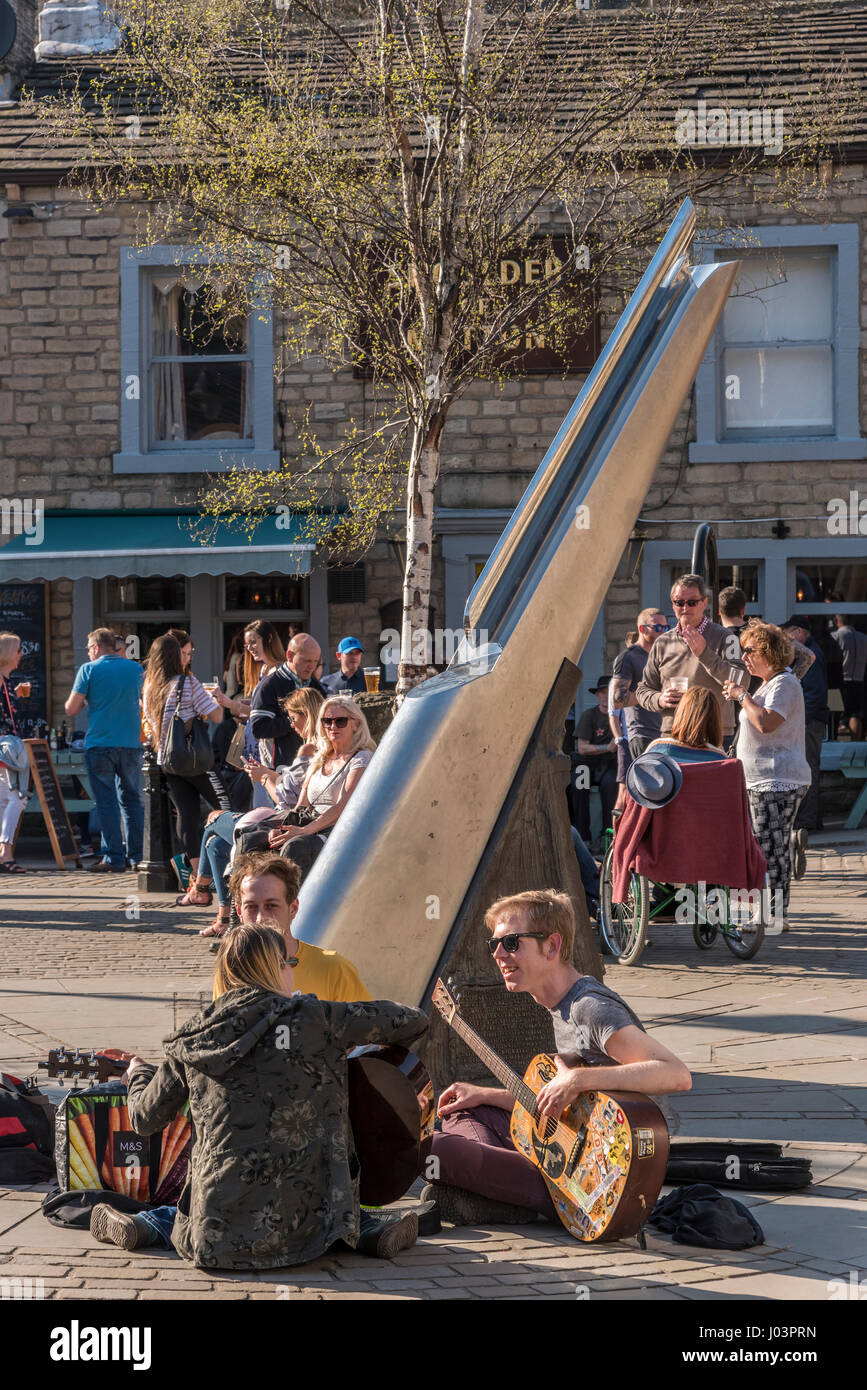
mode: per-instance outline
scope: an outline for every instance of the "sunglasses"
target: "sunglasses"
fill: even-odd
[[[646,630],[650,630],[659,633],[663,633],[668,631],[669,627],[667,624],[663,625],[655,624],[651,625],[645,625]]]
[[[704,600],[700,598],[693,598],[695,599],[683,600],[672,600],[673,607],[678,608],[687,607],[692,608],[703,602]]]
[[[507,953],[514,954],[520,949],[520,940],[527,937],[540,939],[544,939],[543,934],[538,932],[528,932],[520,933],[516,932],[506,934],[499,938],[491,938],[487,943],[490,954],[494,956],[498,947],[502,946]]]
[[[321,722],[323,726],[327,726],[334,727],[338,729],[344,729],[349,722],[349,717],[345,716],[339,717],[326,717],[322,718]]]
[[[742,652],[744,655],[748,655],[752,653],[754,649],[748,646],[744,646],[746,647],[742,647]]]

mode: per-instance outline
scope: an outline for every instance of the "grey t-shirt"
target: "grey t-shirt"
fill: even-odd
[[[606,1043],[613,1033],[627,1026],[635,1026],[646,1032],[638,1017],[618,994],[591,976],[581,976],[551,1011],[558,1054],[572,1066],[579,1061],[588,1066],[610,1066],[619,1064],[605,1050]]]
[[[849,626],[844,626],[832,632],[831,636],[841,648],[843,659],[843,681],[861,682],[864,678],[867,665],[867,636]]]
[[[649,654],[637,643],[617,655],[612,669],[614,677],[621,677],[629,681],[629,691],[634,692],[640,682]],[[625,716],[627,738],[654,738],[659,736],[661,730],[662,716],[639,705],[626,708],[623,712]]]

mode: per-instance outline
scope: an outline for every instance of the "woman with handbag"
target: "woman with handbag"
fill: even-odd
[[[202,827],[201,797],[215,810],[220,810],[219,800],[208,776],[214,765],[213,750],[204,720],[219,724],[223,717],[223,709],[204,689],[196,677],[183,669],[181,648],[175,637],[165,634],[154,641],[147,657],[143,695],[143,705],[159,763],[165,775],[170,797],[176,812],[179,838],[194,875],[197,870]],[[177,899],[178,905],[187,905],[188,893]]]
[[[8,679],[20,663],[22,656],[20,637],[10,632],[0,632],[0,874],[22,874],[26,872],[13,858],[13,846],[19,821],[29,798],[29,761],[26,747],[20,735],[19,700],[30,696],[30,682],[20,682],[12,689]]]
[[[289,823],[270,832],[268,838],[269,846],[297,863],[301,869],[303,878],[323,848],[327,836],[341,815],[372,757],[376,747],[362,709],[351,696],[339,695],[326,698],[321,707],[317,724],[316,751],[311,760],[295,810],[289,813]]]
[[[227,693],[215,692],[215,697],[231,717],[240,721],[226,757],[231,766],[246,772],[245,759],[259,760],[260,754],[259,742],[253,735],[249,719],[252,696],[260,681],[281,665],[285,658],[285,649],[276,628],[266,620],[254,620],[243,629],[244,652],[241,665],[243,692],[232,697]],[[254,780],[252,794],[254,807],[268,806],[267,794]]]

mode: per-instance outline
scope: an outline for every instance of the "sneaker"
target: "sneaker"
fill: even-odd
[[[171,863],[182,892],[186,892],[189,886],[191,877],[191,870],[186,861],[186,857],[183,853],[172,856]]]
[[[538,1217],[536,1211],[531,1208],[499,1202],[479,1194],[440,1182],[427,1185],[422,1191],[420,1200],[424,1203],[434,1199],[442,1219],[456,1226],[469,1226],[493,1224],[517,1225],[522,1224],[536,1224]]]
[[[361,1218],[361,1231],[356,1248],[358,1253],[381,1259],[391,1259],[397,1254],[415,1244],[418,1236],[418,1218],[414,1211],[393,1219],[375,1217],[370,1213],[362,1211]]]
[[[111,864],[105,860],[99,860],[87,866],[86,871],[90,873],[127,873],[126,864],[117,866]]]
[[[150,1243],[150,1227],[139,1218],[117,1211],[107,1204],[101,1204],[94,1207],[91,1215],[90,1232],[100,1242],[113,1245],[128,1251]]]

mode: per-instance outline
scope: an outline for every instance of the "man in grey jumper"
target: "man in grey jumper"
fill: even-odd
[[[662,735],[670,731],[676,707],[683,692],[669,687],[668,682],[675,677],[686,678],[689,686],[699,686],[712,690],[721,707],[724,744],[728,745],[734,735],[735,717],[733,702],[723,699],[722,686],[729,677],[730,666],[745,670],[743,660],[735,656],[731,630],[712,622],[707,615],[709,598],[703,577],[687,573],[677,579],[672,587],[671,598],[677,622],[676,628],[657,637],[650,651],[642,678],[635,693],[638,704],[644,708],[662,714]],[[795,643],[794,673],[800,680],[816,658],[806,649]]]

